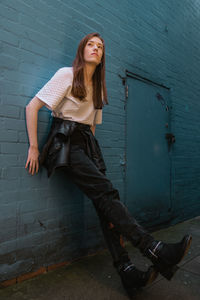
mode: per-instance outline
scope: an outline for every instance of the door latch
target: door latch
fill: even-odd
[[[168,141],[168,146],[170,147],[174,142],[175,144],[175,136],[171,133],[167,133],[166,132],[165,137]]]

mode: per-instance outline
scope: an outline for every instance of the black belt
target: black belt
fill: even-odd
[[[55,125],[63,123],[63,124],[67,124],[72,125],[75,129],[84,130],[90,130],[90,126],[92,125],[77,122],[75,121],[67,120],[55,117],[54,116],[52,126],[55,122]]]

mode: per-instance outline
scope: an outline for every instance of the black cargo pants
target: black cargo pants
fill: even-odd
[[[130,214],[124,204],[120,200],[118,190],[114,188],[112,184],[105,174],[100,171],[95,164],[92,159],[88,157],[85,147],[85,140],[81,138],[81,132],[75,131],[71,137],[70,148],[70,166],[67,171],[73,181],[92,201],[99,217],[102,230],[108,247],[113,258],[114,264],[129,260],[127,252],[120,241],[120,234],[132,242],[132,244],[141,250],[145,249],[147,244],[153,239],[136,221]]]

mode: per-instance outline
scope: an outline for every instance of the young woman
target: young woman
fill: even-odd
[[[121,278],[123,285],[130,297],[134,294],[135,290],[152,282],[159,273],[170,280],[178,268],[177,265],[181,260],[188,250],[191,242],[191,236],[186,234],[180,242],[173,244],[167,244],[156,240],[137,223],[120,200],[118,192],[105,175],[106,168],[98,142],[95,137],[95,126],[102,122],[102,106],[108,103],[105,80],[105,44],[103,38],[97,33],[92,33],[85,36],[81,41],[72,67],[64,67],[59,69],[30,102],[26,108],[27,127],[30,145],[27,158],[26,167],[32,175],[39,171],[39,162],[47,168],[49,177],[58,167],[64,167],[74,182],[92,201],[98,215],[105,239],[113,259],[113,263]],[[41,154],[39,154],[37,136],[37,124],[38,112],[44,105],[52,110],[53,120],[51,129]],[[146,272],[140,271],[134,266],[121,242],[121,236],[123,236],[139,249],[143,255],[150,259],[153,264]]]

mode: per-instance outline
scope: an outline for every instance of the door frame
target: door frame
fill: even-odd
[[[119,76],[122,80],[122,85],[123,83],[125,93],[124,94],[124,100],[125,120],[124,132],[125,140],[125,147],[123,167],[124,167],[124,177],[125,181],[124,194],[124,202],[126,205],[127,201],[127,190],[126,186],[127,182],[126,178],[127,174],[127,108],[128,92],[128,88],[127,79],[130,78],[135,79],[133,80],[138,80],[150,85],[162,87],[170,92],[171,88],[161,83],[155,81],[148,78],[132,72],[127,69],[125,69],[125,75],[124,77],[120,75]],[[168,212],[169,214],[169,220],[159,225],[161,227],[166,225],[166,223],[170,223],[171,219],[173,219],[173,213],[172,215],[173,207],[173,194],[174,196],[173,186],[172,182],[173,182],[172,158],[172,146],[169,152],[170,170],[170,180],[169,178],[170,185],[169,190],[170,188],[170,208]],[[171,115],[170,111],[172,110],[171,95],[171,93],[169,93],[169,131],[171,131]]]

